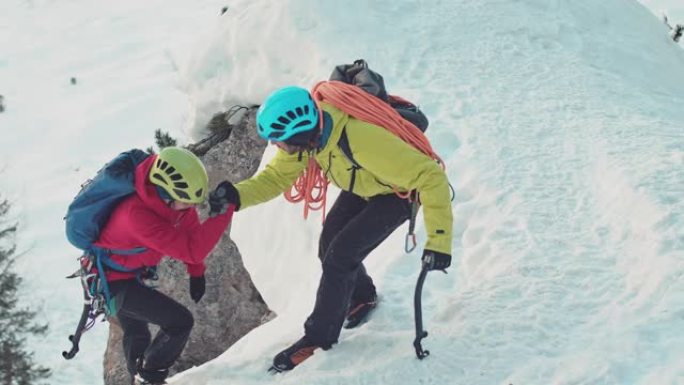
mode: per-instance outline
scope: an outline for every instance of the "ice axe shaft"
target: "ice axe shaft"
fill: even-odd
[[[78,353],[79,349],[79,345],[80,339],[82,335],[86,328],[86,324],[89,318],[90,310],[91,309],[90,304],[85,304],[76,330],[74,334],[69,336],[69,339],[72,344],[71,350],[62,352],[63,357],[67,360],[71,359]]]
[[[429,269],[429,264],[424,261],[417,282],[414,295],[415,326],[416,336],[413,343],[418,359],[422,359],[430,355],[430,351],[422,349],[421,340],[427,337],[428,335],[427,331],[423,330],[422,313],[422,305],[421,301],[423,285]]]

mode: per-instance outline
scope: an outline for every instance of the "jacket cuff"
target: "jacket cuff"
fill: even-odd
[[[202,264],[186,264],[188,274],[192,277],[200,277],[204,275],[206,270],[206,267],[204,263],[200,263]]]
[[[431,253],[437,256],[443,256],[447,257],[451,256],[450,254],[437,251],[429,249],[424,249],[423,254],[424,255],[428,253]]]
[[[228,184],[227,192],[227,196],[230,203],[231,201],[234,205],[234,211],[239,211],[241,203],[240,200],[240,196],[238,191],[236,187],[232,184]]]

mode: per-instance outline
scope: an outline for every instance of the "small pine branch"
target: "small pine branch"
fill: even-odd
[[[177,144],[177,140],[171,137],[168,133],[160,131],[162,130],[158,128],[155,132],[155,141],[157,145],[160,150],[166,147],[176,146]]]

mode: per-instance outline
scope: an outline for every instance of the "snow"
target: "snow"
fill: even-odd
[[[0,20],[0,88],[8,109],[0,115],[2,134],[3,193],[13,198],[22,227],[19,243],[24,252],[15,267],[26,277],[24,298],[38,308],[51,329],[47,337],[31,341],[38,361],[54,369],[53,384],[89,384],[99,381],[106,334],[104,324],[84,336],[81,354],[68,363],[59,356],[79,316],[78,285],[62,278],[74,269],[75,252],[64,239],[61,217],[80,184],[114,154],[131,147],[149,147],[155,129],[162,128],[185,142],[202,136],[202,128],[214,112],[235,105],[259,104],[272,89],[291,84],[310,86],[327,77],[334,66],[363,57],[383,75],[390,91],[420,104],[432,122],[427,134],[444,160],[455,191],[453,261],[448,275],[429,273],[422,303],[430,357],[420,362],[413,353],[413,292],[421,252],[403,253],[404,226],[368,257],[367,268],[377,283],[382,301],[370,322],[355,330],[343,330],[339,345],[317,354],[290,373],[273,378],[265,374],[273,356],[301,336],[302,324],[312,307],[321,267],[316,256],[319,217],[303,221],[301,208],[280,199],[237,213],[231,232],[258,289],[278,317],[247,335],[216,360],[174,377],[171,384],[378,384],[684,384],[684,337],[681,333],[684,304],[684,108],[684,50],[670,39],[660,16],[664,10],[672,23],[684,23],[684,4],[674,0],[606,0],[430,1],[346,1],[281,0],[106,2],[4,0]]]
[[[684,24],[684,3],[679,1],[667,0],[639,0],[639,2],[649,8],[654,14],[660,18],[663,16],[667,16],[671,24]]]

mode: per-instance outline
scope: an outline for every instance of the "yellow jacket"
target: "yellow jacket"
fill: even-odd
[[[447,176],[438,163],[384,128],[354,118],[331,105],[322,102],[321,108],[332,116],[333,126],[330,136],[323,148],[318,150],[314,155],[316,161],[330,181],[341,189],[349,191],[351,176],[352,163],[337,145],[344,128],[347,135],[354,160],[363,167],[356,171],[353,193],[364,198],[393,193],[392,186],[396,186],[402,192],[418,190],[424,213],[425,226],[428,238],[425,249],[451,255],[452,224],[453,220],[451,211],[450,192]],[[235,185],[240,197],[241,209],[271,200],[290,188],[308,163],[308,154],[288,154],[282,150],[278,150],[277,154],[260,173]]]

